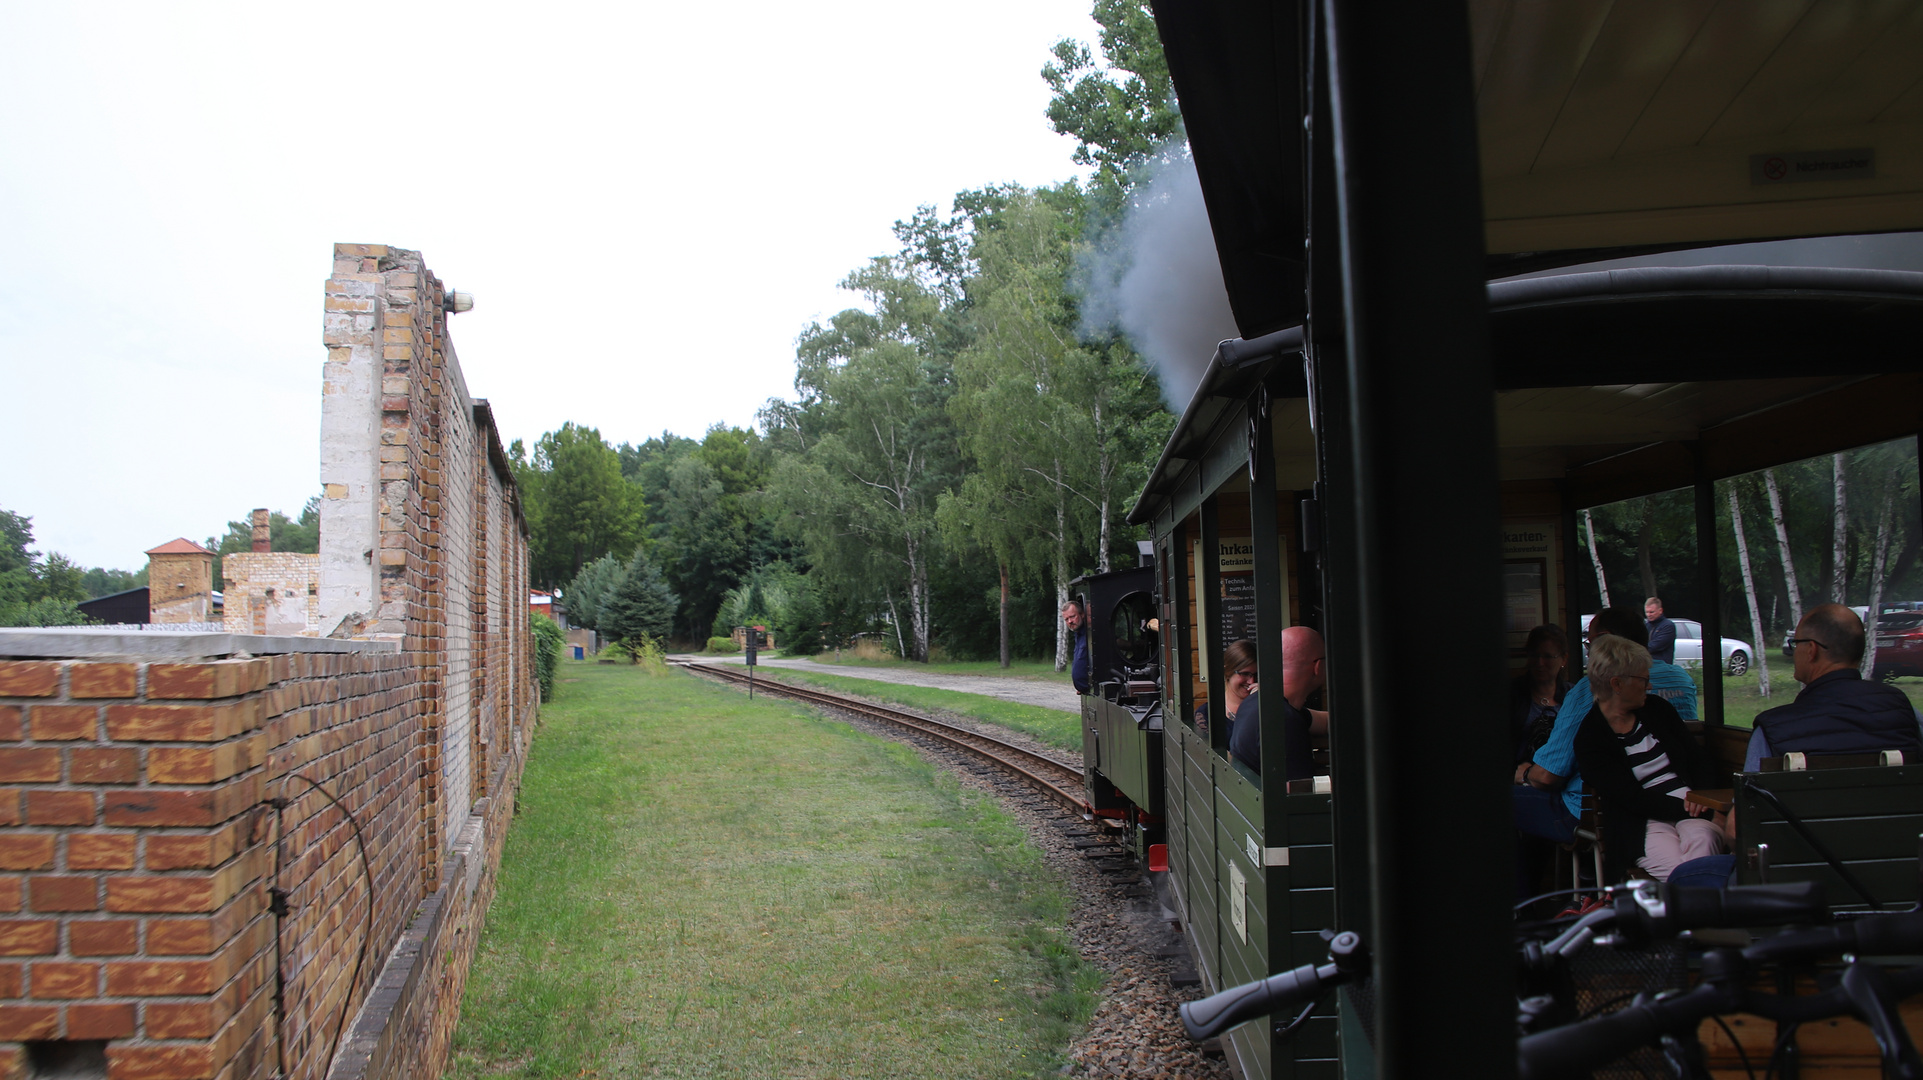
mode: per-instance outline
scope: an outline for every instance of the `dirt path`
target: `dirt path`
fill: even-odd
[[[1034,678],[941,674],[894,668],[870,668],[818,663],[806,658],[780,658],[762,657],[757,661],[761,666],[918,686],[975,694],[1073,713],[1080,713],[1079,697],[1071,687]],[[745,662],[741,657],[693,657],[706,662],[719,662],[739,665]]]

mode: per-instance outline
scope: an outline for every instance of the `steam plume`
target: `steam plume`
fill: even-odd
[[[1100,337],[1119,331],[1157,373],[1166,403],[1178,413],[1184,409],[1207,368],[1219,340],[1238,336],[1193,161],[1186,153],[1165,153],[1147,180],[1132,192],[1130,206],[1115,234],[1092,248],[1082,264],[1083,334]]]

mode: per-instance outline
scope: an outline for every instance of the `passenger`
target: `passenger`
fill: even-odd
[[[1328,712],[1305,709],[1305,702],[1326,683],[1324,642],[1317,630],[1295,625],[1282,632],[1282,705],[1286,780],[1306,779],[1313,775],[1310,736],[1328,732]],[[1231,752],[1234,757],[1259,773],[1261,769],[1261,726],[1259,720],[1259,692],[1250,692],[1237,711],[1231,733]]]
[[[1089,694],[1091,689],[1090,671],[1091,665],[1088,644],[1085,614],[1080,599],[1069,599],[1061,609],[1061,619],[1074,640],[1071,668],[1071,681],[1079,694]]]
[[[1891,686],[1861,678],[1859,666],[1867,644],[1862,620],[1849,608],[1832,602],[1813,609],[1801,621],[1791,642],[1795,679],[1804,686],[1794,701],[1758,714],[1746,752],[1744,772],[1759,771],[1762,759],[1788,753],[1853,753],[1895,749],[1904,751],[1906,763],[1923,760],[1923,736],[1919,735],[1919,716],[1905,694]],[[1718,888],[1735,881],[1735,856],[1719,855],[1700,859],[1678,868],[1674,878],[1680,884]],[[1733,816],[1725,825],[1733,841]]]
[[[1662,882],[1685,861],[1722,852],[1723,832],[1714,822],[1703,818],[1704,809],[1685,802],[1689,790],[1710,780],[1708,762],[1671,704],[1648,691],[1650,662],[1646,649],[1613,633],[1591,643],[1589,680],[1596,703],[1581,721],[1575,746],[1580,767],[1603,800],[1605,872],[1613,882],[1624,879],[1632,863]]]
[[[1578,727],[1594,704],[1588,679],[1575,680],[1558,708],[1556,719],[1547,741],[1535,752],[1534,759],[1518,766],[1514,775],[1513,808],[1517,830],[1524,836],[1559,843],[1571,843],[1582,813],[1583,780],[1577,768],[1575,745]],[[1667,700],[1684,719],[1696,719],[1695,682],[1688,673],[1671,664],[1652,663],[1650,692]],[[1629,607],[1608,607],[1591,616],[1586,633],[1591,644],[1609,636],[1620,636],[1642,646],[1646,641],[1647,623]],[[1525,842],[1518,846],[1517,887],[1519,898],[1531,895],[1541,867],[1542,847]]]
[[[1241,704],[1257,688],[1257,655],[1255,643],[1247,639],[1238,639],[1229,645],[1224,654],[1225,687],[1223,695],[1224,713],[1231,738],[1234,729],[1233,720]],[[1195,714],[1195,726],[1202,735],[1208,735],[1208,701],[1199,702]]]
[[[1675,664],[1676,627],[1674,622],[1664,616],[1664,606],[1660,597],[1652,596],[1647,598],[1644,606],[1648,643],[1647,647],[1652,659],[1667,664]]]
[[[1514,756],[1511,762],[1518,765],[1532,759],[1534,753],[1547,739],[1554,725],[1558,709],[1569,689],[1566,669],[1568,648],[1566,635],[1556,624],[1543,624],[1530,631],[1525,643],[1526,666],[1512,682],[1510,718]]]
[[[1795,679],[1804,686],[1794,701],[1758,714],[1747,749],[1744,772],[1758,771],[1761,759],[1792,752],[1843,753],[1902,750],[1908,762],[1923,760],[1923,738],[1919,737],[1918,715],[1907,696],[1895,687],[1861,678],[1859,667],[1866,647],[1866,634],[1860,618],[1848,607],[1832,603],[1819,606],[1804,616],[1792,641]]]

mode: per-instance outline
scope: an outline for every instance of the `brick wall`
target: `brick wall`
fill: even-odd
[[[222,559],[223,595],[223,624],[229,632],[246,634],[319,636],[319,555],[288,552],[236,552]]]
[[[284,1074],[299,1078],[435,1078],[442,1067],[517,790],[537,701],[526,616],[527,530],[490,408],[469,395],[448,335],[445,291],[416,253],[377,245],[338,245],[325,293],[321,541],[314,578],[258,552],[227,557],[240,592],[232,629],[250,630],[275,616],[251,591],[270,578],[310,594],[315,637],[123,632],[110,628],[0,632],[0,1080],[16,1080],[59,1054],[97,1055],[112,1080],[248,1080]]]

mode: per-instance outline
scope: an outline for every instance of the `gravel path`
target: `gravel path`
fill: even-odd
[[[1218,1045],[1197,1046],[1186,1038],[1176,1011],[1180,1003],[1201,996],[1199,986],[1175,987],[1170,977],[1189,964],[1181,938],[1139,868],[1123,865],[1121,848],[1104,843],[1110,834],[1062,811],[1059,805],[1023,784],[931,740],[917,738],[896,727],[849,714],[836,713],[860,729],[915,746],[924,757],[952,773],[965,788],[990,794],[1018,821],[1076,898],[1066,930],[1081,956],[1108,976],[1088,1029],[1071,1044],[1062,1076],[1138,1080],[1232,1080]],[[1066,760],[1079,761],[1079,754],[1041,744],[1021,734],[954,714],[938,713],[936,717]]]
[[[874,668],[818,663],[810,658],[758,658],[758,665],[846,677],[928,687],[976,694],[1073,713],[1080,713],[1079,698],[1071,686],[1037,678],[976,675],[939,674],[900,668]],[[687,656],[691,661],[745,665],[742,657]]]

